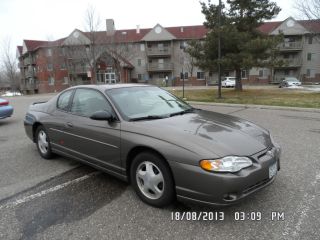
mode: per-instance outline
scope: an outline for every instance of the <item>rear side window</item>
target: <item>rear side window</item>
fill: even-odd
[[[71,91],[67,91],[61,94],[58,99],[57,104],[57,108],[64,111],[67,111],[68,109],[69,104],[71,96],[73,91],[69,90]]]

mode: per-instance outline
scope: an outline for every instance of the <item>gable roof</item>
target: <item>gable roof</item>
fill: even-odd
[[[96,40],[97,44],[102,44],[110,42],[118,43],[123,42],[132,43],[137,42],[141,42],[145,36],[153,30],[153,28],[140,28],[138,34],[136,29],[126,29],[116,30],[113,36],[107,36],[106,31],[101,31],[95,32]],[[174,36],[177,40],[200,39],[205,37],[209,30],[203,25],[195,25],[193,26],[185,26],[165,27],[164,29]],[[54,41],[24,40],[25,45],[28,51],[33,51],[41,47],[59,46],[64,42],[66,38],[62,38]],[[297,22],[311,32],[320,33],[320,19],[315,20],[298,20]],[[265,22],[258,27],[258,30],[264,33],[269,34],[282,24],[285,20],[283,21]],[[85,35],[90,39],[90,32],[84,32],[80,31]]]
[[[24,46],[17,46],[17,48],[19,55],[22,55],[23,47]]]
[[[320,33],[320,19],[315,19],[317,20],[295,20],[304,27],[311,32],[318,33]],[[287,20],[283,20],[285,21],[266,22],[259,26],[258,29],[259,30],[264,33],[268,34],[275,30],[278,27],[284,22]]]
[[[28,51],[33,51],[35,49],[48,43],[48,41],[31,40],[30,40],[24,40],[25,46],[26,46]]]

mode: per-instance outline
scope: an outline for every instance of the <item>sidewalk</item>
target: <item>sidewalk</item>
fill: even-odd
[[[215,106],[230,107],[243,108],[262,109],[281,110],[294,111],[303,112],[307,112],[320,113],[320,109],[316,108],[305,108],[291,107],[273,106],[263,105],[243,104],[233,104],[221,103],[205,102],[187,101],[189,104],[194,105],[200,105]]]

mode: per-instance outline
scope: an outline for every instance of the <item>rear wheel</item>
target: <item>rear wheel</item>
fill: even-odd
[[[171,173],[170,169],[166,162],[154,153],[148,152],[143,152],[136,156],[132,162],[130,172],[131,182],[137,194],[141,199],[141,200],[150,205],[157,207],[163,207],[173,202],[175,196],[173,179]]]
[[[36,143],[38,151],[42,158],[49,159],[53,157],[53,153],[52,153],[50,141],[47,133],[44,127],[43,126],[39,126],[36,131]]]

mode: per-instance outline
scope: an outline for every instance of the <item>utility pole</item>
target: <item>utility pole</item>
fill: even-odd
[[[218,34],[218,99],[220,99],[222,98],[221,87],[221,62],[220,64],[221,58],[221,0],[219,0],[219,4],[218,19],[218,29],[219,27]]]

